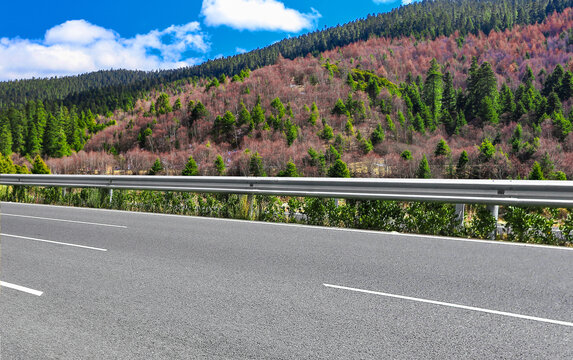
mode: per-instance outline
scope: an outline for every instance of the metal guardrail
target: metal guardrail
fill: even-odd
[[[560,207],[569,208],[573,207],[573,181],[486,180],[413,179],[369,179],[355,178],[351,179],[329,178],[262,178],[240,177],[195,177],[173,176],[118,176],[96,175],[26,175],[0,174],[0,185],[48,186],[72,188],[93,188],[174,191],[205,193],[225,193],[286,196],[316,197],[412,201],[426,201],[462,204],[512,205],[527,206]]]

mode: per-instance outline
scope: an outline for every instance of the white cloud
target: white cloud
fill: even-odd
[[[84,45],[92,43],[99,40],[111,40],[115,39],[117,35],[113,31],[91,24],[84,20],[72,20],[56,26],[48,30],[45,35],[45,44],[71,44]]]
[[[237,47],[236,47],[235,51],[237,52],[235,53],[242,54],[243,54],[247,52],[247,50],[243,48]]]
[[[184,57],[190,52],[205,53],[210,49],[205,34],[201,33],[199,23],[193,22],[179,26],[174,25],[162,30],[154,30],[146,34],[138,35],[132,38],[123,38],[112,30],[100,27],[83,20],[72,20],[49,29],[42,40],[0,38],[0,80],[8,80],[35,77],[45,77],[71,75],[105,69],[118,69],[149,70],[175,68],[197,64],[201,59]]]
[[[260,30],[281,31],[297,33],[304,29],[310,29],[315,26],[317,21],[321,16],[317,10],[311,8],[312,13],[301,13],[297,10],[286,8],[283,2],[275,0],[203,0],[202,10],[201,13],[205,18],[205,23],[210,26],[218,26],[225,25],[240,30]]]

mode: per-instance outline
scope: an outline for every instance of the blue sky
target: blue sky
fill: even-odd
[[[340,0],[193,0],[156,1],[138,0],[60,1],[30,0],[24,6],[12,1],[2,5],[3,14],[11,14],[0,21],[0,80],[70,75],[111,68],[150,70],[170,68],[192,65],[220,56],[228,56],[268,45],[285,38],[363,18],[370,14],[385,12],[412,0],[355,0],[351,2]]]

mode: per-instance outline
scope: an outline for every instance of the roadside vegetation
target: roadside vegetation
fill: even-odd
[[[498,227],[494,218],[485,205],[471,205],[467,207],[463,223],[458,219],[453,204],[411,202],[346,200],[265,196],[257,196],[148,191],[115,190],[111,198],[108,189],[70,189],[11,186],[0,187],[0,201],[8,201],[159,213],[289,223],[382,231],[484,239],[490,239]],[[506,241],[567,246],[573,246],[573,211],[561,209],[525,208],[508,206],[500,208],[501,226],[495,238]]]

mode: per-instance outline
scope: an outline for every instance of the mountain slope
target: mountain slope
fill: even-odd
[[[567,8],[563,13],[553,15],[541,24],[517,27],[501,32],[464,36],[460,34],[424,41],[413,38],[374,38],[321,54],[320,58],[310,56],[293,60],[279,58],[276,64],[243,74],[243,78],[198,81],[167,93],[155,92],[133,104],[135,109],[97,120],[111,125],[89,139],[83,152],[68,158],[50,160],[49,165],[57,172],[112,171],[107,165],[126,172],[147,171],[158,157],[167,173],[179,174],[192,154],[201,174],[217,174],[216,158],[222,155],[227,175],[248,175],[260,168],[269,175],[278,175],[290,160],[304,176],[324,176],[338,158],[347,163],[353,176],[416,176],[420,160],[427,156],[432,177],[525,178],[538,161],[545,178],[573,177],[573,115],[571,111],[573,87],[573,11]]]
[[[448,36],[457,30],[463,35],[485,33],[507,29],[519,24],[531,24],[542,21],[555,11],[559,12],[573,5],[573,0],[444,0],[430,1],[426,0],[395,9],[388,13],[375,15],[343,25],[281,41],[265,48],[227,58],[212,60],[198,66],[169,71],[143,72],[119,70],[115,71],[105,71],[57,79],[38,79],[7,82],[0,82],[0,109],[39,100],[43,101],[46,108],[51,109],[60,103],[68,107],[74,106],[80,110],[101,114],[121,108],[127,110],[142,93],[169,83],[180,81],[188,82],[192,78],[218,77],[222,74],[233,76],[245,69],[254,69],[274,64],[279,54],[288,59],[313,55],[375,36],[395,38],[412,36],[418,39],[433,39],[439,36]]]

